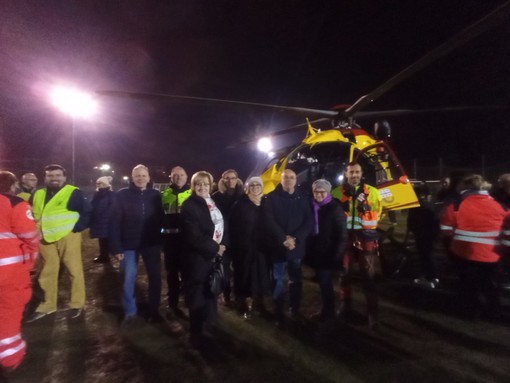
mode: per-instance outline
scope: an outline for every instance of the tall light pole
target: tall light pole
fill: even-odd
[[[54,106],[71,117],[72,125],[72,150],[72,161],[71,176],[73,184],[76,181],[75,176],[75,140],[76,118],[89,118],[97,112],[97,103],[90,94],[80,91],[73,87],[68,87],[58,86],[60,87],[55,87],[51,93],[51,100]]]

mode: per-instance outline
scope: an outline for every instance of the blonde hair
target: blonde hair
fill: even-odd
[[[210,172],[204,171],[199,171],[195,173],[194,173],[191,179],[191,182],[192,190],[200,180],[207,179],[209,182],[211,188],[212,188],[213,182],[213,177]]]

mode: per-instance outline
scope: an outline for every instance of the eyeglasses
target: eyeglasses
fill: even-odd
[[[326,195],[327,193],[327,191],[321,190],[314,190],[313,193],[316,194]]]
[[[236,180],[238,178],[236,177],[224,177],[223,179],[228,181],[232,180]]]
[[[250,184],[247,186],[252,187],[262,187],[262,185],[257,183],[258,184]]]

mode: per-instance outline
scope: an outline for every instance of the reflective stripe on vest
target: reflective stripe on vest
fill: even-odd
[[[353,216],[347,216],[347,227],[350,229],[358,230],[362,228],[361,223],[361,218],[357,216],[351,217]]]
[[[18,255],[20,256],[16,256],[4,258],[0,258],[0,266],[4,266],[13,264],[18,263],[22,263],[25,261],[30,259],[30,255]]]
[[[464,235],[462,236],[481,237],[495,237],[499,236],[500,232],[499,231],[489,232],[482,232],[468,231],[459,229],[455,229],[455,234]]]
[[[361,219],[361,225],[364,226],[374,227],[375,226],[376,228],[378,221],[376,220],[369,221]]]
[[[7,338],[2,339],[0,340],[0,344],[1,346],[8,345],[15,342],[16,341],[21,340],[21,335],[19,332],[17,335]]]
[[[510,230],[504,230],[501,232],[505,235],[509,235],[510,237]]]
[[[443,230],[448,230],[452,231],[453,230],[453,226],[441,225],[440,224],[440,229]]]
[[[15,354],[22,350],[26,347],[26,345],[25,341],[21,341],[21,342],[18,346],[10,348],[0,353],[0,360],[6,358]]]
[[[67,209],[67,204],[72,194],[77,188],[70,185],[65,185],[45,204],[47,189],[40,189],[35,193],[33,207],[34,216],[43,235],[43,239],[50,243],[55,242],[63,238],[71,232],[79,218],[79,213]]]
[[[7,232],[3,232],[5,233],[0,233],[0,239],[6,239],[17,238],[17,236],[13,233]]]
[[[501,242],[496,239],[500,233],[499,231],[485,232],[473,231],[469,231],[460,229],[456,229],[454,235],[453,239],[455,240],[473,243],[476,243],[490,245],[497,245]]]
[[[505,246],[510,246],[510,240],[501,240],[501,244]]]

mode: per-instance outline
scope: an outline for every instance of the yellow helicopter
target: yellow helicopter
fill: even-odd
[[[416,111],[404,109],[385,111],[360,111],[393,87],[451,51],[507,19],[510,14],[510,1],[493,11],[394,76],[373,91],[360,98],[352,105],[341,105],[331,110],[316,109],[206,98],[161,94],[104,90],[98,90],[97,93],[103,96],[177,102],[187,102],[212,105],[228,104],[251,108],[268,109],[301,114],[307,117],[307,122],[275,133],[270,136],[275,136],[293,132],[306,126],[307,130],[306,136],[298,146],[293,146],[266,157],[264,163],[255,170],[252,174],[260,174],[264,182],[264,193],[271,192],[280,181],[281,173],[286,169],[293,169],[298,176],[298,181],[306,190],[316,178],[326,178],[334,185],[341,183],[344,171],[348,163],[354,161],[359,162],[363,169],[366,182],[378,188],[383,200],[383,208],[390,211],[415,207],[420,205],[406,173],[387,141],[391,134],[389,125],[384,121],[378,122],[373,136],[363,129],[355,122],[355,117],[381,117],[419,113],[431,113],[439,111],[455,111],[496,109],[507,108],[507,106],[494,106],[456,107]],[[324,122],[333,120],[332,126],[323,130],[313,126]],[[268,142],[266,137],[261,145]],[[310,122],[308,118],[318,118]],[[265,147],[266,153],[271,150]]]
[[[390,147],[382,138],[389,138],[390,133],[389,126],[383,122],[377,124],[378,138],[374,137],[357,125],[336,129],[321,130],[315,128],[308,122],[308,128],[306,136],[300,145],[293,148],[282,156],[269,157],[269,162],[265,164],[261,177],[264,183],[264,193],[268,193],[273,190],[280,181],[280,177],[283,170],[290,169],[296,172],[299,184],[305,189],[310,188],[313,181],[319,178],[326,178],[334,185],[340,184],[343,179],[343,174],[348,163],[354,161],[359,162],[363,168],[366,182],[377,187],[383,199],[383,207],[387,210],[394,210],[405,209],[419,206],[416,195],[405,171]],[[268,151],[270,147],[266,138],[259,140],[259,147]]]

